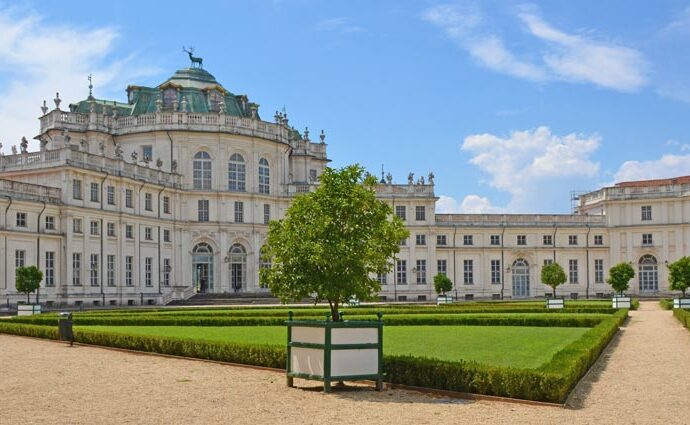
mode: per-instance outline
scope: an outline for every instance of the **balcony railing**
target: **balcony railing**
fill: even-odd
[[[609,187],[585,194],[580,196],[580,204],[582,207],[606,200],[650,199],[659,198],[673,197],[690,196],[690,184],[678,184],[676,185],[653,186],[645,187]]]
[[[18,197],[24,199],[28,199],[44,201],[52,203],[59,203],[61,198],[61,189],[57,188],[26,183],[10,180],[0,179],[0,193],[7,194],[14,197]]]
[[[436,223],[440,225],[456,225],[485,227],[506,226],[530,226],[537,227],[564,226],[604,226],[606,217],[595,215],[590,216],[586,215],[554,215],[532,214],[436,214]]]
[[[434,198],[434,186],[427,184],[378,184],[376,187],[377,196],[385,198],[391,198],[399,196],[402,197],[413,197]]]

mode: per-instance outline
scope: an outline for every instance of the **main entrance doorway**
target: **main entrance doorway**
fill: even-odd
[[[246,251],[242,245],[238,244],[235,244],[230,248],[229,255],[231,286],[234,292],[239,292],[246,284],[246,275],[247,273],[246,268],[247,258]]]
[[[639,259],[639,286],[640,292],[653,292],[658,291],[658,267],[656,258],[651,255],[645,255]]]
[[[199,243],[194,248],[192,253],[193,257],[193,283],[197,293],[206,293],[213,292],[213,251],[210,245],[203,243]]]
[[[513,298],[525,298],[529,297],[529,266],[526,260],[520,258],[515,261],[512,266],[512,288]]]

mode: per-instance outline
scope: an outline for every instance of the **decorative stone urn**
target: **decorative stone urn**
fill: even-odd
[[[292,387],[294,378],[323,381],[324,392],[330,392],[332,381],[376,380],[376,389],[381,391],[383,382],[383,330],[382,313],[377,313],[378,321],[332,321],[329,316],[324,320],[293,320],[293,313],[289,311],[289,317],[287,323],[287,386]]]
[[[612,299],[612,308],[620,309],[623,308],[631,308],[631,298],[630,296],[618,295],[614,295]]]
[[[30,316],[36,314],[41,314],[41,305],[39,304],[18,304],[17,307],[17,315],[20,316]]]
[[[545,307],[548,309],[563,309],[564,307],[564,299],[562,298],[546,298]]]

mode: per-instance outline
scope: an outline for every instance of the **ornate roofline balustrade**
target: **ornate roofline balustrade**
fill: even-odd
[[[672,197],[690,196],[690,184],[663,185],[637,186],[611,187],[603,188],[599,190],[584,194],[580,196],[580,207],[585,207],[602,201],[611,200],[650,199]]]
[[[441,226],[446,225],[450,226],[455,225],[485,227],[498,227],[502,226],[511,227],[541,227],[564,226],[578,227],[582,226],[603,227],[606,223],[606,217],[599,215],[542,214],[436,214],[436,223]]]
[[[61,199],[61,189],[57,188],[14,181],[12,180],[0,179],[0,194],[4,194],[21,199],[44,201],[55,204],[59,204]]]
[[[92,154],[77,150],[74,146],[66,148],[25,153],[14,155],[0,156],[0,171],[6,172],[11,171],[23,171],[64,166],[68,166],[105,173],[114,176],[125,177],[158,185],[176,188],[181,188],[181,175],[166,172],[156,169],[104,156]]]
[[[256,119],[235,116],[217,113],[195,113],[166,111],[137,115],[118,116],[92,113],[84,113],[68,112],[55,109],[40,118],[41,134],[53,129],[66,130],[78,132],[91,131],[99,131],[115,136],[155,131],[185,131],[216,132],[254,137],[258,137],[292,146],[296,153],[312,155],[326,159],[326,145],[302,140],[294,140],[290,138],[291,129],[284,125],[267,122]]]
[[[383,198],[394,198],[399,196],[408,198],[412,197],[429,198],[435,198],[434,190],[434,186],[430,184],[418,184],[378,184],[376,187],[377,196]]]

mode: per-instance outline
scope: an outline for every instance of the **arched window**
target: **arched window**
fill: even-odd
[[[197,292],[203,293],[212,292],[213,290],[213,250],[211,246],[206,243],[199,243],[194,247],[192,252],[193,282]]]
[[[193,162],[193,185],[194,189],[209,190],[211,189],[212,175],[212,161],[210,156],[207,152],[201,151],[195,154]]]
[[[643,255],[639,261],[639,287],[640,291],[648,292],[658,291],[658,266],[656,258],[651,255]]]
[[[265,245],[261,247],[259,257],[259,269],[267,269],[271,268],[272,262],[271,264],[271,259],[268,255],[267,250]],[[259,284],[260,288],[266,288],[269,286],[260,279]]]
[[[527,261],[521,258],[515,260],[512,266],[512,276],[513,298],[524,298],[529,297],[530,288],[529,287],[529,265]]]
[[[163,104],[163,108],[167,110],[168,109],[173,109],[174,104],[177,100],[177,91],[175,88],[170,87],[168,88],[164,89],[162,98]]]
[[[247,256],[245,248],[240,244],[233,244],[229,251],[229,257],[231,281],[232,289],[236,292],[240,291],[246,285],[246,275],[247,273],[246,268]]]
[[[228,166],[228,189],[231,191],[238,191],[242,192],[246,191],[246,166],[243,157],[239,154],[235,153],[230,158]]]
[[[268,161],[264,158],[261,158],[259,162],[259,193],[270,194],[270,170]]]

